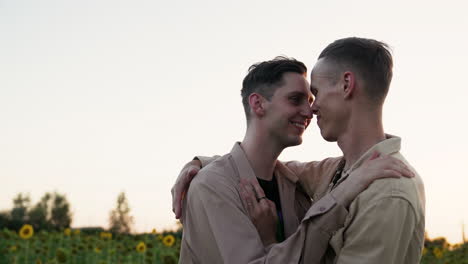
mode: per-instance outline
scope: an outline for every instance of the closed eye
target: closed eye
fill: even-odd
[[[300,105],[302,101],[302,96],[293,96],[288,99],[295,105]]]

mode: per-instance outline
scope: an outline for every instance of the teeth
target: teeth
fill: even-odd
[[[292,124],[303,129],[305,129],[306,128],[304,124],[300,123],[292,122],[290,123]]]

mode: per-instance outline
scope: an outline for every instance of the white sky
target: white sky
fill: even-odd
[[[126,191],[138,231],[172,228],[175,222],[171,211],[170,188],[182,165],[196,154],[223,154],[229,151],[234,141],[241,140],[245,131],[245,122],[239,94],[242,80],[251,64],[280,55],[288,55],[303,61],[311,68],[321,50],[335,39],[351,36],[369,37],[384,41],[394,47],[394,77],[385,108],[384,117],[386,132],[403,137],[402,152],[423,177],[426,187],[427,205],[426,228],[431,237],[446,236],[452,243],[461,241],[461,222],[468,224],[466,157],[468,146],[466,121],[468,90],[465,74],[468,51],[466,4],[462,1],[279,1],[99,1],[95,0],[65,1],[38,1],[0,0],[0,209],[11,209],[13,197],[20,192],[29,192],[34,203],[47,191],[66,193],[74,214],[73,226],[101,225],[106,227],[108,216],[120,191]],[[281,159],[316,160],[339,155],[341,151],[333,144],[322,140],[314,125],[306,133],[303,146],[289,149],[282,154]]]

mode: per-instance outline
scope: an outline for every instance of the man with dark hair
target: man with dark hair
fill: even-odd
[[[247,130],[242,143],[235,143],[231,152],[210,163],[191,182],[183,208],[182,221],[184,229],[181,247],[180,263],[297,263],[301,261],[313,261],[324,255],[330,236],[343,225],[347,212],[346,208],[356,196],[377,178],[411,175],[407,168],[398,160],[388,157],[373,158],[366,161],[366,166],[353,172],[351,179],[340,185],[312,205],[310,199],[301,186],[297,184],[298,176],[276,159],[284,148],[301,144],[303,133],[309,124],[312,117],[311,104],[313,99],[306,77],[306,68],[304,64],[293,59],[280,57],[273,60],[260,63],[251,67],[243,83],[242,94],[247,120]],[[303,258],[303,247],[307,237],[314,237],[314,244],[309,246],[307,258]],[[386,174],[374,173],[383,169],[388,170]],[[176,211],[179,217],[181,211]]]

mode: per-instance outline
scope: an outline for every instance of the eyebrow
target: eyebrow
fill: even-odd
[[[289,96],[295,95],[298,95],[306,97],[308,97],[308,94],[301,91],[293,91],[287,94]]]
[[[307,98],[308,101],[312,101],[314,100],[314,96],[313,95],[309,97],[309,94],[307,93],[305,93],[301,91],[293,91],[287,94],[288,98],[290,96],[300,96],[306,98]]]

